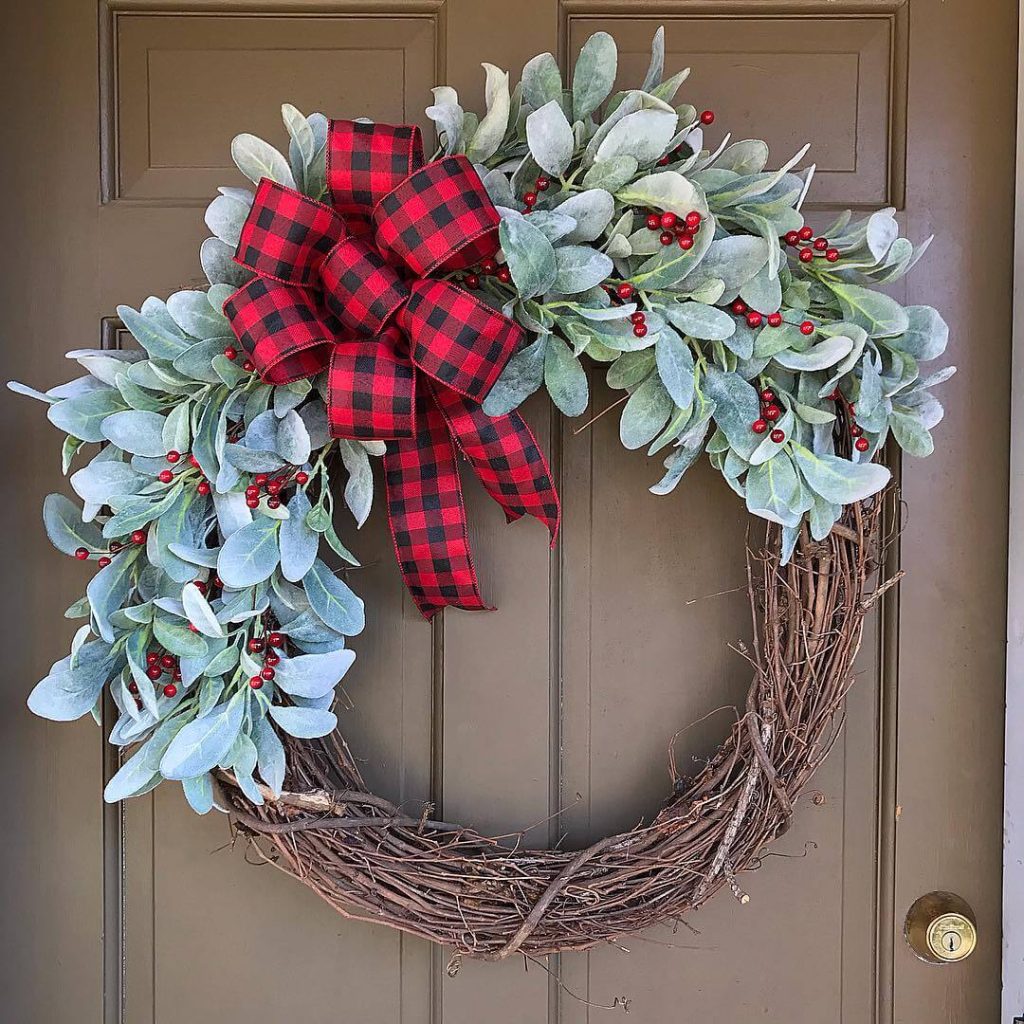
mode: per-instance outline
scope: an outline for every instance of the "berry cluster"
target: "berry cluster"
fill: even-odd
[[[660,214],[653,212],[649,213],[646,218],[646,226],[650,231],[660,232],[659,240],[663,246],[671,245],[674,241],[684,250],[690,249],[694,241],[694,237],[700,230],[702,219],[701,213],[692,210],[683,217],[677,216],[674,212],[667,211]]]
[[[253,478],[253,483],[246,487],[245,492],[246,503],[249,508],[257,508],[261,499],[261,492],[265,492],[268,496],[267,503],[268,507],[275,509],[281,506],[280,492],[293,480],[300,485],[305,485],[309,479],[309,475],[303,471],[299,471],[292,476],[290,470],[272,477],[266,473],[258,473]]]
[[[469,289],[475,290],[480,287],[482,276],[492,276],[502,283],[507,284],[511,282],[511,273],[507,265],[500,264],[492,257],[486,257],[479,265],[478,269],[467,273],[462,279],[462,283]]]
[[[229,346],[224,349],[224,356],[228,359],[233,361],[237,359],[239,352],[234,346]],[[255,369],[255,365],[250,359],[246,359],[242,365],[244,371],[252,373]]]
[[[522,212],[525,214],[529,214],[539,200],[538,192],[546,191],[550,186],[550,179],[542,174],[535,179],[535,190],[528,191],[523,195],[524,208]]]
[[[782,410],[776,402],[777,395],[771,388],[765,388],[760,392],[761,416],[751,424],[751,428],[754,433],[760,435],[768,431],[770,424],[774,423],[780,418]],[[787,438],[783,429],[773,428],[769,436],[773,442],[780,444]]]
[[[829,394],[829,399],[845,407],[847,421],[850,436],[854,439],[854,446],[858,452],[866,452],[870,447],[870,442],[863,434],[863,428],[856,421],[856,407],[854,403],[848,402],[838,389]]]
[[[829,262],[833,263],[839,260],[841,254],[837,248],[830,246],[828,239],[823,236],[814,238],[812,229],[807,225],[798,230],[791,230],[785,234],[784,239],[787,245],[798,248],[798,259],[804,263],[809,263],[816,257],[823,257]]]
[[[731,312],[738,316],[744,316],[749,327],[758,328],[765,322],[772,328],[780,327],[783,322],[783,316],[779,310],[766,314],[749,308],[746,303],[739,299],[735,299],[730,305]]]
[[[264,654],[263,663],[259,674],[251,677],[248,685],[255,690],[261,689],[265,682],[272,681],[275,677],[275,668],[280,662],[280,655],[276,652],[285,648],[285,638],[280,632],[271,632],[262,637],[253,637],[248,641],[247,649],[250,654]]]

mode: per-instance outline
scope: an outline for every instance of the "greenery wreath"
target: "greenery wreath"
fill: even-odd
[[[664,473],[650,491],[667,495],[703,451],[767,529],[765,545],[750,553],[753,680],[743,716],[697,780],[681,781],[653,820],[578,852],[533,851],[401,808],[367,790],[336,726],[335,687],[356,660],[346,641],[364,628],[364,603],[319,554],[359,564],[336,530],[334,478],[344,476],[343,501],[359,527],[371,512],[374,459],[386,455],[389,439],[332,437],[328,372],[270,384],[241,350],[224,308],[254,277],[235,257],[255,198],[247,188],[224,187],[209,206],[200,258],[210,286],[118,309],[139,349],[73,351],[86,375],[43,393],[17,383],[10,388],[46,402],[48,419],[66,435],[61,463],[81,504],[52,493],[44,503],[44,526],[57,549],[99,568],[65,616],[85,619],[70,648],[28,697],[33,712],[58,721],[99,714],[105,690],[120,713],[108,739],[126,752],[104,795],[109,802],[148,792],[165,779],[179,781],[195,811],[229,810],[266,855],[344,913],[386,923],[484,958],[582,948],[681,913],[726,884],[743,899],[736,877],[787,824],[797,796],[834,739],[866,610],[886,585],[867,591],[880,557],[879,524],[889,471],[876,460],[890,437],[908,455],[927,456],[943,409],[931,391],[953,368],[922,377],[920,367],[946,349],[947,325],[930,306],[903,307],[877,288],[906,274],[925,251],[901,237],[891,208],[854,221],[848,213],[817,235],[799,213],[814,171],[794,171],[806,150],[769,172],[767,146],[757,139],[704,145],[714,114],[674,100],[687,71],[663,80],[663,31],[658,30],[643,85],[612,94],[618,61],[613,38],[599,32],[583,46],[568,90],[550,53],[532,59],[511,91],[508,73],[485,63],[487,108],[482,118],[463,110],[453,88],[438,87],[427,113],[438,128],[438,158],[458,156],[472,165],[500,219],[500,250],[444,276],[518,324],[528,336],[489,382],[482,413],[503,417],[543,385],[562,414],[579,417],[590,404],[584,354],[622,391],[621,442],[663,457]],[[273,182],[318,201],[329,199],[329,121],[285,105],[288,157],[252,135],[238,135],[230,147],[238,168],[262,189]]]

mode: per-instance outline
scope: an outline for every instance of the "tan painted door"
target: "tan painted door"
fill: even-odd
[[[944,308],[960,373],[946,391],[949,412],[933,459],[904,466],[906,582],[871,629],[844,736],[773,856],[743,882],[753,898],[743,907],[724,893],[677,931],[662,929],[589,954],[446,971],[447,953],[381,928],[346,922],[273,868],[248,866],[221,817],[196,818],[170,786],[104,814],[99,791],[110,761],[95,727],[33,721],[22,702],[72,633],[59,614],[82,585],[82,572],[47,548],[37,514],[42,495],[58,486],[56,438],[36,409],[8,398],[3,404],[5,623],[2,732],[4,953],[0,960],[1,1018],[20,1024],[278,1024],[285,1021],[408,1024],[571,1024],[604,1018],[597,1008],[626,999],[634,1022],[955,1023],[995,1022],[998,1007],[1000,810],[1015,10],[1006,0],[762,0],[517,0],[248,0],[100,0],[39,0],[4,6],[3,373],[40,384],[61,379],[64,349],[95,345],[115,307],[197,281],[203,206],[217,184],[235,182],[226,144],[241,129],[278,139],[280,101],[333,114],[419,122],[434,82],[449,81],[473,104],[482,96],[482,58],[514,71],[544,48],[566,59],[599,27],[618,37],[623,75],[642,77],[651,33],[664,21],[671,65],[694,67],[686,98],[718,112],[715,128],[765,137],[782,155],[811,140],[818,166],[815,222],[837,206],[896,206],[909,236],[939,238],[899,297]],[[497,509],[473,490],[471,514],[482,576],[500,610],[490,615],[450,614],[431,632],[405,600],[379,517],[365,530],[363,591],[374,608],[342,721],[371,783],[399,799],[433,797],[447,817],[502,831],[543,820],[532,841],[581,843],[651,813],[667,787],[666,752],[675,731],[742,696],[747,672],[726,644],[748,633],[741,554],[745,523],[737,502],[713,472],[698,472],[670,499],[647,494],[653,469],[619,447],[612,415],[578,435],[538,401],[527,411],[557,465],[567,519],[553,556],[537,523],[505,528]],[[960,892],[977,910],[982,943],[974,958],[954,968],[925,967],[902,945],[901,918],[917,895],[938,887]],[[675,750],[681,764],[709,753],[728,728],[725,710],[682,735]]]

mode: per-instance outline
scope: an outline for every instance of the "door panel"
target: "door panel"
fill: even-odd
[[[171,786],[103,814],[99,800],[106,760],[97,729],[36,722],[24,709],[24,695],[72,634],[56,615],[81,588],[82,570],[51,552],[37,523],[41,496],[56,487],[54,433],[24,401],[4,402],[4,462],[18,497],[3,504],[12,573],[3,608],[11,630],[1,746],[16,828],[5,850],[4,894],[18,932],[2,964],[6,1014],[32,1024],[335,1021],[429,1024],[586,1022],[619,998],[638,1022],[673,1020],[902,1022],[994,1020],[998,1003],[1002,657],[1014,34],[1011,6],[984,0],[967,9],[930,0],[783,0],[434,2],[115,0],[96,9],[73,0],[41,0],[9,14],[3,67],[12,127],[4,289],[8,372],[36,384],[61,379],[64,349],[93,344],[119,304],[198,283],[203,208],[217,184],[243,184],[227,159],[230,136],[245,129],[279,142],[278,105],[420,123],[434,82],[456,85],[468,110],[482,105],[481,59],[518,72],[526,59],[548,48],[566,65],[593,30],[612,31],[620,47],[620,82],[642,78],[653,29],[666,24],[666,67],[694,69],[680,95],[718,112],[706,138],[764,136],[780,160],[809,140],[818,169],[810,201],[816,226],[844,206],[894,205],[909,236],[939,238],[898,298],[940,304],[951,324],[954,378],[935,456],[901,467],[910,516],[899,556],[909,578],[870,624],[842,739],[801,803],[792,829],[741,883],[752,898],[743,906],[724,893],[686,920],[588,953],[484,966],[368,923],[346,921],[269,865],[249,866],[219,815],[198,819]],[[397,800],[433,800],[445,816],[501,833],[527,828],[526,845],[578,845],[651,815],[669,790],[669,747],[680,774],[694,773],[727,731],[749,675],[734,645],[750,637],[742,549],[750,524],[718,474],[699,466],[669,499],[648,494],[660,464],[620,449],[615,409],[582,430],[535,397],[526,410],[559,480],[566,522],[553,553],[539,523],[506,524],[474,479],[465,480],[474,548],[491,614],[449,612],[427,627],[403,591],[380,514],[358,535],[359,587],[372,613],[338,714],[370,783]],[[971,961],[939,972],[916,962],[899,937],[905,907],[933,887],[959,891],[978,912],[982,943]],[[590,419],[613,401],[595,370]]]

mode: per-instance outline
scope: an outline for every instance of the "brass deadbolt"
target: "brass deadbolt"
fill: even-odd
[[[977,929],[974,913],[965,900],[953,893],[937,891],[921,896],[911,907],[907,915],[904,932],[907,943],[920,959],[931,964],[948,964],[964,960],[973,952],[977,944]]]

